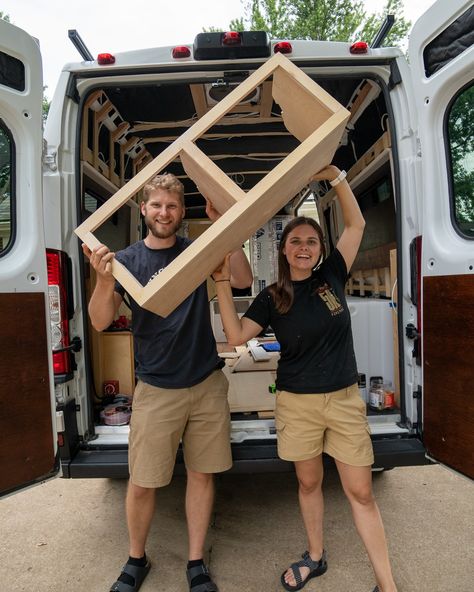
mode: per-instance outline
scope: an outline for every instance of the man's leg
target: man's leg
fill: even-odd
[[[214,499],[214,484],[213,475],[208,473],[200,473],[187,469],[186,506],[186,513],[189,541],[189,560],[203,559],[205,541],[210,521]]]
[[[146,488],[135,485],[130,481],[128,486],[128,490],[126,500],[126,507],[127,521],[129,536],[129,553],[131,557],[140,558],[144,556],[146,542],[154,512],[155,504],[155,488]]]
[[[127,522],[129,534],[129,558],[116,582],[112,586],[111,591],[118,592],[125,590],[138,590],[150,569],[150,563],[145,554],[145,546],[151,523],[153,517],[155,501],[155,489],[138,486],[129,481],[126,502],[126,508]]]
[[[372,481],[371,468],[354,466],[336,460],[337,467],[345,493],[350,503],[356,528],[365,546],[375,573],[376,579],[381,592],[396,592],[396,586],[392,576],[383,524],[372,490]]]

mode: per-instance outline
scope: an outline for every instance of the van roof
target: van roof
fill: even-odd
[[[108,73],[122,69],[139,68],[154,66],[171,67],[185,70],[192,64],[220,65],[244,63],[248,64],[254,62],[259,65],[264,58],[223,59],[209,60],[196,60],[193,56],[193,44],[188,43],[180,45],[190,48],[191,56],[187,58],[172,58],[172,51],[175,46],[167,46],[135,50],[123,52],[111,52],[115,59],[113,64],[98,65],[97,60],[68,63],[62,69],[76,74],[108,71]],[[371,61],[375,58],[383,60],[391,59],[404,55],[399,48],[368,48],[367,53],[361,54],[354,54],[350,53],[351,43],[343,42],[304,40],[290,40],[293,51],[286,57],[299,62],[315,60],[329,62],[348,61]],[[270,40],[270,55],[273,55],[274,47],[281,40]],[[105,53],[109,48],[102,48]]]

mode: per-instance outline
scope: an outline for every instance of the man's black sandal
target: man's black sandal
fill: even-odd
[[[312,560],[308,551],[306,551],[302,556],[302,560],[294,563],[289,566],[292,571],[296,582],[295,587],[286,582],[284,577],[287,570],[281,575],[281,583],[285,590],[292,592],[297,591],[302,589],[310,579],[324,574],[327,570],[326,552],[324,550],[320,560],[316,561]],[[309,573],[303,581],[300,570],[301,567],[306,567],[310,569]]]
[[[204,563],[196,566],[188,568],[186,571],[187,578],[190,590],[190,592],[219,592],[217,585],[213,582],[211,578],[208,570]],[[209,580],[205,582],[201,583],[197,583],[193,585],[193,580],[202,575],[208,576]]]
[[[148,559],[145,566],[136,566],[127,562],[123,567],[120,575],[125,574],[134,580],[134,584],[132,585],[126,583],[118,580],[114,583],[110,589],[110,592],[137,592],[151,568],[151,563]]]

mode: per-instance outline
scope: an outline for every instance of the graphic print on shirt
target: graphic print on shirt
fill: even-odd
[[[344,309],[340,301],[337,296],[332,290],[330,286],[326,282],[322,286],[318,287],[316,291],[320,298],[324,301],[332,316],[335,316],[342,313]]]
[[[152,275],[148,281],[148,283],[149,283],[163,271],[166,268],[162,267]]]

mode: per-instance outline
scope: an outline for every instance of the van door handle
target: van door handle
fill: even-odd
[[[70,345],[66,347],[53,350],[53,353],[59,353],[67,351],[72,351],[76,353],[80,351],[82,348],[82,343],[81,338],[77,336],[72,339],[71,344],[72,345]]]
[[[409,323],[406,327],[406,334],[407,338],[412,339],[417,339],[421,337],[420,333],[418,332],[416,327],[411,323]]]

